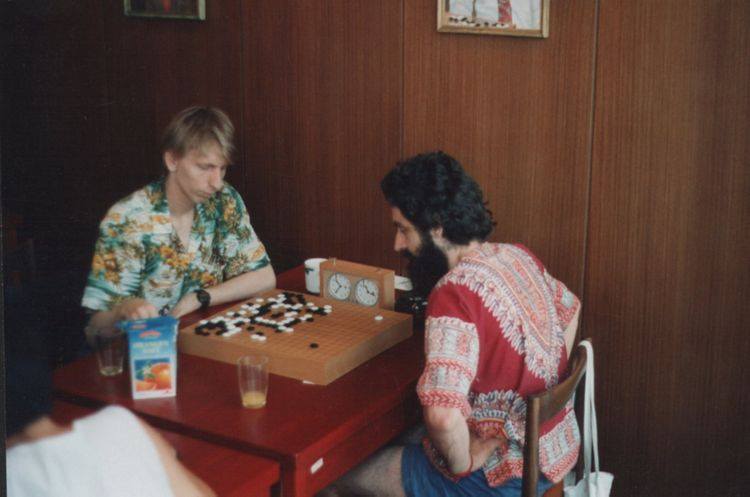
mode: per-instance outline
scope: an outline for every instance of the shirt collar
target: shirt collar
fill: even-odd
[[[147,188],[148,190],[148,196],[151,203],[153,212],[159,214],[169,215],[169,211],[166,193],[166,177],[162,176],[157,180],[149,184]]]
[[[168,203],[166,195],[166,176],[163,176],[147,186],[148,196],[152,206],[152,216],[155,232],[172,232],[172,227]],[[209,222],[214,214],[219,210],[220,198],[223,189],[206,201],[195,206],[197,218],[201,224]]]
[[[165,187],[166,179],[163,175],[161,178],[149,184],[146,188],[147,192],[147,196],[151,204],[151,217],[153,233],[158,234],[168,234],[172,232],[173,228],[171,223]]]

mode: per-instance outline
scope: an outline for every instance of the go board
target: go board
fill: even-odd
[[[305,294],[276,289],[266,292],[255,298],[245,301],[179,331],[178,347],[182,352],[233,364],[243,355],[257,353],[269,356],[269,369],[271,373],[325,385],[412,335],[412,316],[379,308],[367,307]]]

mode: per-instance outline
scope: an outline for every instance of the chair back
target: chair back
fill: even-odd
[[[522,497],[537,497],[537,489],[539,477],[539,434],[540,426],[561,411],[573,396],[586,370],[587,356],[586,348],[579,344],[569,358],[567,378],[555,386],[546,391],[527,397],[525,428],[525,439],[522,490]]]

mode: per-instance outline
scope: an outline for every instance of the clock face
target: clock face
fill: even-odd
[[[327,286],[328,294],[332,297],[338,300],[347,300],[351,292],[351,281],[344,275],[340,273],[333,273],[328,280]]]
[[[379,295],[379,289],[377,283],[370,279],[365,278],[358,281],[355,287],[355,298],[357,303],[367,306],[373,306],[378,303]]]

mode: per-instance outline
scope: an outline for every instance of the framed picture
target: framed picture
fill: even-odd
[[[550,0],[437,0],[438,6],[438,32],[477,34],[486,34],[544,38],[548,37],[549,13]]]
[[[205,20],[205,0],[124,0],[124,12],[126,16],[157,18],[188,19],[201,20]]]

